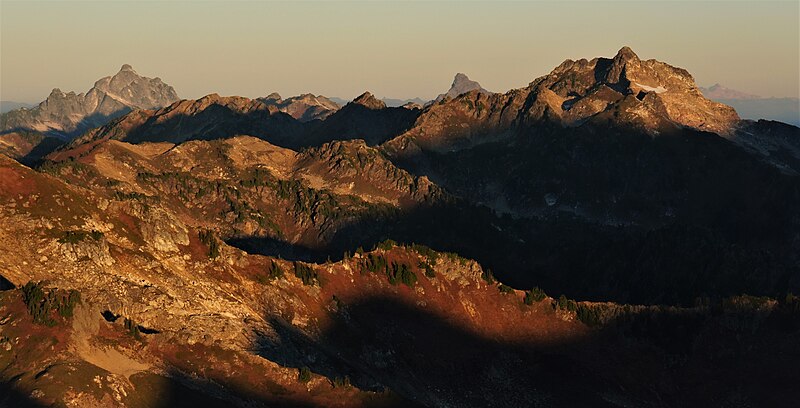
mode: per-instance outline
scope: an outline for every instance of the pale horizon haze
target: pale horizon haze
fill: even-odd
[[[85,93],[98,78],[115,74],[123,64],[131,64],[140,75],[158,77],[174,87],[181,98],[197,98],[210,93],[259,97],[276,91],[285,97],[307,92],[350,99],[367,90],[379,97],[430,99],[447,90],[456,72],[463,72],[489,90],[500,92],[522,87],[567,59],[612,57],[621,46],[628,45],[643,59],[653,58],[689,70],[701,87],[719,83],[729,88],[766,97],[800,97],[800,1],[677,2],[673,1],[563,2],[180,2],[78,2],[0,1],[0,6],[0,100],[34,103],[44,100],[53,88]]]

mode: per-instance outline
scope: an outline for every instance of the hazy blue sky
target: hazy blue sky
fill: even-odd
[[[629,45],[644,59],[655,58],[689,70],[701,86],[718,82],[735,89],[765,96],[798,96],[800,85],[800,2],[737,1],[695,2],[654,1],[640,2],[340,2],[16,2],[0,0],[0,98],[28,102],[43,100],[53,87],[85,93],[97,78],[115,73],[123,63],[130,63],[142,76],[158,76],[175,87],[181,97],[196,98],[214,91],[224,95],[263,96],[275,90],[285,96],[306,92],[350,98],[368,89],[380,97],[431,98],[447,89],[455,72],[464,72],[490,90],[501,91],[523,86],[568,58],[611,56],[623,45]]]

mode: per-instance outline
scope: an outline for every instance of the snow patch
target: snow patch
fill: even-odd
[[[654,92],[658,94],[664,93],[668,90],[662,86],[659,86],[655,88],[649,86],[634,82],[634,84],[640,87],[644,90],[650,92]]]

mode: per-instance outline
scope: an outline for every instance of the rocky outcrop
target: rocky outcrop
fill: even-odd
[[[94,127],[100,126],[117,117],[136,109],[153,109],[168,105],[179,99],[175,90],[158,78],[148,78],[138,75],[130,65],[124,64],[117,74],[99,79],[86,94],[65,93],[58,89],[54,89],[47,99],[34,108],[14,110],[0,116],[0,132],[27,130],[36,131],[63,138],[70,138]]]
[[[367,201],[388,202],[406,207],[426,203],[432,203],[444,197],[445,193],[426,177],[416,177],[397,167],[380,153],[377,149],[370,147],[360,139],[352,141],[338,141],[327,143],[317,148],[313,148],[299,154],[295,172],[301,174],[319,188],[327,188],[339,193],[356,195]]]
[[[189,245],[189,240],[187,227],[178,219],[172,214],[161,209],[146,208],[137,216],[144,221],[140,229],[145,242],[159,252],[178,252],[181,246]]]

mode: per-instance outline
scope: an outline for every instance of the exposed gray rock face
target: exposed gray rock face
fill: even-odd
[[[684,70],[653,59],[643,61],[628,47],[622,47],[613,59],[602,58],[573,60],[566,60],[548,75],[533,82],[531,88],[530,107],[524,119],[529,123],[538,122],[544,118],[557,121],[570,126],[579,125],[587,120],[603,121],[607,120],[643,128],[649,132],[658,132],[675,125],[726,135],[732,131],[739,119],[733,108],[706,99],[700,91],[690,73]]]
[[[486,94],[491,94],[491,92],[485,89],[476,81],[470,80],[464,73],[457,73],[450,88],[447,93],[439,95],[434,101],[434,103],[442,100],[446,98],[454,98],[462,94],[472,91],[477,90],[481,93]]]
[[[129,64],[124,64],[117,74],[99,79],[86,94],[66,93],[57,88],[53,90],[47,99],[34,108],[13,110],[0,116],[0,133],[22,130],[31,130],[62,138],[69,139],[91,128],[101,126],[115,118],[136,109],[153,109],[169,105],[179,99],[174,89],[159,78],[148,78],[138,75]]]

